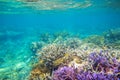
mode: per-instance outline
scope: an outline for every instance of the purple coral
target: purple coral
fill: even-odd
[[[52,80],[119,80],[119,77],[115,75],[111,74],[108,74],[100,72],[100,73],[89,71],[82,71],[82,70],[79,72],[75,71],[78,70],[73,68],[74,67],[69,67],[65,66],[63,67],[61,67],[53,73],[53,75]]]
[[[94,72],[90,71],[85,71],[87,72],[83,72],[77,75],[77,80],[117,80],[120,79],[116,76],[111,74],[99,73]]]
[[[115,70],[119,71],[118,66],[119,68],[120,64],[116,59],[117,58],[108,58],[110,59],[106,58],[109,57],[105,55],[108,53],[104,53],[100,52],[101,53],[91,53],[89,57],[89,59],[91,62],[93,69],[98,72],[102,72],[107,73],[111,71],[113,72],[111,73],[115,73]]]
[[[104,55],[106,54],[101,52],[99,53],[92,53],[89,55],[89,59],[91,62],[92,63],[88,65],[91,65],[91,69],[87,70],[80,70],[73,67],[70,67],[66,66],[60,67],[55,71],[54,72],[52,78],[52,80],[120,80],[120,73],[119,75],[120,71],[120,63],[114,58],[108,59],[106,55]]]
[[[74,68],[73,67],[69,67],[66,66],[58,68],[58,70],[56,70],[53,74],[53,80],[76,80],[76,72]]]

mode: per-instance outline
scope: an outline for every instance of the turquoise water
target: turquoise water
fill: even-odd
[[[31,51],[31,46],[32,42],[40,42],[41,40],[42,39],[47,37],[43,34],[49,34],[50,40],[51,38],[50,42],[48,41],[43,41],[48,44],[54,42],[54,40],[51,36],[51,35],[59,33],[64,34],[64,32],[67,33],[72,34],[72,36],[76,36],[79,35],[79,39],[84,39],[92,35],[103,35],[103,33],[112,30],[118,30],[118,33],[119,32],[120,24],[120,1],[118,0],[101,0],[103,1],[95,0],[68,0],[70,1],[64,0],[12,0],[14,1],[8,0],[0,0],[0,56],[0,80],[29,80],[28,78],[34,64],[38,62],[38,60],[35,53]],[[119,37],[119,33],[118,35],[117,37]]]

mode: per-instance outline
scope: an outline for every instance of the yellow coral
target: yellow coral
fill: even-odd
[[[43,64],[44,62],[44,60],[40,60],[39,63],[39,64]]]
[[[56,66],[60,65],[61,64],[69,58],[69,54],[67,53],[65,53],[64,56],[54,61],[53,60],[53,65]]]
[[[74,66],[76,68],[84,67],[82,66],[86,64],[86,63],[82,61],[82,59],[80,57],[76,56],[72,56],[72,61],[70,61],[68,65],[69,67]]]
[[[36,67],[36,68],[32,70],[30,77],[30,80],[37,79],[39,78],[41,80],[42,78],[42,80],[46,78],[46,76],[47,76],[51,74],[44,69],[45,68],[40,68]]]
[[[78,66],[82,63],[82,61],[80,57],[70,54],[66,53],[65,55],[64,53],[64,56],[54,61],[53,64],[54,66],[58,66],[62,64],[64,65],[73,66],[73,65]]]

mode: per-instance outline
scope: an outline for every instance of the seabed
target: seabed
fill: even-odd
[[[0,76],[1,80],[93,80],[91,79],[98,80],[119,80],[120,76],[120,48],[120,29],[115,29],[117,30],[112,30],[105,32],[101,35],[91,35],[85,38],[80,39],[80,35],[73,34],[63,31],[65,32],[59,32],[51,34],[52,33],[44,33],[40,34],[39,38],[33,41],[32,42],[33,37],[32,39],[31,37],[31,41],[21,42],[18,41],[17,44],[11,41],[7,41],[4,45],[1,45],[1,49],[5,47],[6,50],[0,50],[4,52],[7,51],[7,53],[6,54],[1,56],[0,61],[1,65],[0,72]],[[21,43],[25,45],[20,45],[23,47],[16,47],[15,46],[19,44]],[[13,44],[13,47],[9,46]],[[29,45],[27,43],[31,42]],[[15,48],[15,49],[17,50],[11,50]],[[7,43],[7,48],[6,46]]]

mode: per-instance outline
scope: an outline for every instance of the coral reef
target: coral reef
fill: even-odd
[[[77,74],[75,73],[77,73],[75,69],[71,67],[63,66],[65,67],[58,68],[58,70],[57,70],[53,73],[53,77],[52,80],[76,80],[77,78],[76,79]]]
[[[38,56],[39,60],[39,61],[35,66],[32,71],[31,74],[30,78],[31,80],[37,77],[38,79],[38,76],[41,80],[41,78],[44,79],[48,77],[48,75],[46,75],[46,73],[49,74],[50,77],[54,70],[55,70],[60,66],[64,66],[66,65],[70,67],[74,66],[75,67],[81,69],[86,65],[89,63],[86,62],[89,52],[90,52],[99,50],[99,46],[94,48],[98,48],[97,50],[92,48],[91,45],[89,45],[82,43],[82,41],[78,38],[69,38],[65,39],[61,39],[55,42],[46,45],[41,48],[38,48],[37,46],[37,50],[36,53],[39,57]],[[39,76],[37,75],[35,74],[39,74]],[[34,43],[37,44],[39,43]],[[34,49],[34,47],[32,48]],[[36,50],[36,46],[35,48]],[[44,77],[43,75],[44,73]]]
[[[41,49],[45,44],[45,42],[41,41],[39,42],[32,42],[30,46],[30,48],[33,53],[37,53],[38,49]]]
[[[50,44],[54,44],[55,42],[56,46],[58,44],[62,44],[60,43],[64,44],[66,44],[62,46],[67,46],[67,45],[70,46],[71,44],[71,48],[73,46],[74,47],[76,45],[80,45],[77,43],[81,43],[81,41],[79,39],[79,35],[71,34],[65,31],[62,32],[50,33],[41,33],[39,37],[39,41],[37,42],[32,42],[30,46],[31,51],[34,53],[39,53],[36,51],[39,51],[42,47],[47,45]],[[74,38],[74,39],[71,38],[75,37]],[[66,43],[67,42],[69,43]]]
[[[94,67],[92,67],[94,71],[99,72],[109,73],[114,74],[117,72],[115,71],[119,72],[120,62],[116,60],[116,58],[111,55],[110,52],[106,51],[101,51],[101,52],[97,54],[98,53],[94,53],[96,52],[90,54],[89,59],[89,63],[93,65],[90,65]]]
[[[89,58],[88,62],[91,64],[89,64],[90,68],[82,69],[77,68],[74,66],[70,67],[66,66],[59,67],[58,69],[53,72],[52,80],[116,80],[120,79],[120,73],[119,75],[120,69],[120,62],[119,62],[114,58],[107,58],[109,57],[104,55],[106,55],[104,52],[96,53],[95,52],[90,54],[88,60]]]
[[[34,54],[35,53],[37,55],[38,61],[34,66],[31,72],[30,76],[30,80],[38,80],[36,79],[45,80],[118,80],[120,77],[120,50],[117,48],[110,48],[106,45],[105,41],[106,39],[103,35],[99,36],[92,36],[82,40],[81,41],[79,37],[74,37],[66,33],[65,35],[57,33],[59,34],[53,35],[52,36],[47,34],[47,35],[49,39],[44,40],[43,38],[41,41],[42,42],[34,42],[32,47],[31,48]],[[52,39],[49,38],[53,37],[52,38]],[[47,43],[47,44],[45,43],[46,41]],[[113,44],[111,47],[113,46],[114,47]],[[109,39],[111,39],[110,37]]]
[[[52,80],[118,80],[119,78],[117,75],[113,74],[107,74],[100,72],[102,73],[98,73],[90,71],[91,70],[85,71],[81,70],[80,72],[76,71],[78,70],[73,67],[69,67],[65,66],[63,67],[61,67],[53,73],[53,75]]]
[[[90,36],[84,39],[84,42],[91,43],[95,43],[93,44],[97,45],[101,47],[104,46],[104,37],[99,35],[94,35]]]
[[[120,49],[120,44],[119,46],[120,42],[120,29],[116,29],[118,30],[110,30],[106,32],[105,32],[101,35],[95,35],[89,36],[83,40],[84,42],[88,43],[92,43],[104,49],[108,48],[107,49],[113,48],[116,49]]]

